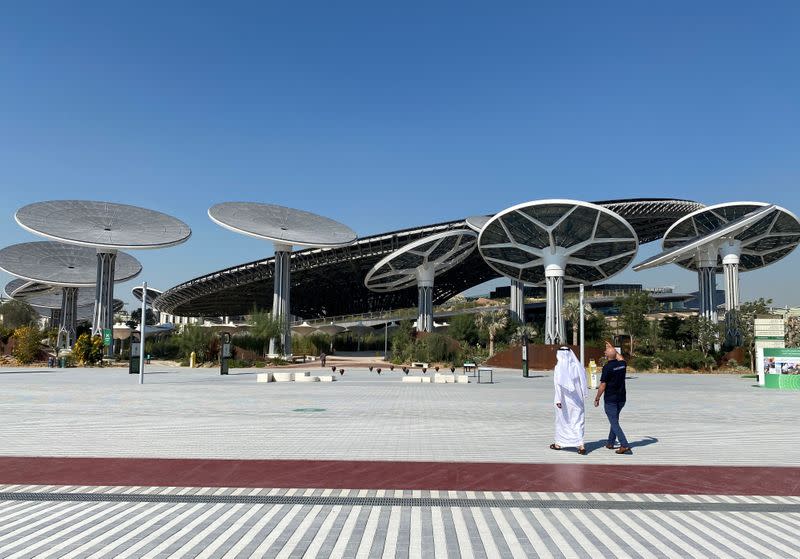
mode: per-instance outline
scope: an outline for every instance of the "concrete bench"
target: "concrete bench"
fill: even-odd
[[[402,377],[402,382],[407,383],[421,383],[422,381],[422,377],[410,376],[406,376]]]
[[[297,382],[319,382],[319,379],[320,380],[318,376],[302,375],[296,375],[294,379],[296,383]]]
[[[303,377],[308,377],[310,376],[310,372],[306,371],[307,372],[296,372],[292,373],[293,375],[293,380],[298,381],[298,380],[302,380]]]
[[[317,377],[320,382],[335,382],[337,379],[332,375],[321,375]]]
[[[276,372],[272,374],[274,382],[290,382],[294,380],[295,373],[289,372]]]
[[[462,375],[455,375],[455,383],[469,383],[469,376],[465,374],[460,374]]]
[[[273,376],[271,372],[266,372],[264,373],[258,373],[257,376],[257,382],[261,383],[262,382],[267,382],[265,383],[273,382]]]
[[[412,362],[411,365],[411,367],[416,368],[429,368],[429,364],[428,363],[418,362]]]
[[[444,374],[436,373],[434,376],[434,383],[455,383],[455,375],[451,374]]]

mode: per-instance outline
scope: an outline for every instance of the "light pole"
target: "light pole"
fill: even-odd
[[[144,360],[145,344],[146,312],[147,290],[147,282],[143,283],[141,314],[140,323],[140,333],[139,376],[139,383],[140,385],[144,383]]]

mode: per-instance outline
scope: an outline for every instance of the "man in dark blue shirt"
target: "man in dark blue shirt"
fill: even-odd
[[[626,363],[623,358],[611,344],[607,341],[605,353],[608,361],[603,367],[599,387],[595,401],[595,407],[599,406],[600,397],[604,395],[604,408],[610,424],[610,431],[606,447],[613,450],[615,441],[619,439],[620,447],[616,450],[616,454],[625,454],[631,451],[628,441],[619,423],[619,415],[626,402],[626,390],[625,386],[626,370]]]

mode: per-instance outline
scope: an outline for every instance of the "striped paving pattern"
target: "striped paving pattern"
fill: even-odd
[[[592,493],[538,493],[463,491],[287,489],[0,485],[0,558],[53,557],[203,557],[609,557],[800,557],[800,497],[777,497]]]

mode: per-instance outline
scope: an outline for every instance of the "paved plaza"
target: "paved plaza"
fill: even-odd
[[[219,376],[217,369],[148,368],[144,386],[123,369],[5,370],[0,371],[0,431],[4,456],[29,456],[365,460],[468,462],[794,466],[800,464],[800,449],[792,432],[800,400],[800,392],[774,391],[754,387],[753,379],[724,375],[632,375],[628,382],[629,401],[620,420],[633,447],[633,455],[618,456],[602,448],[609,427],[602,406],[594,409],[587,400],[586,437],[589,453],[582,457],[571,451],[554,452],[548,448],[553,436],[553,385],[551,373],[532,373],[533,378],[522,378],[518,371],[495,371],[493,384],[410,384],[401,382],[402,372],[348,370],[334,383],[256,383],[256,370],[233,370],[230,376]]]
[[[349,368],[335,383],[256,383],[256,370],[234,370],[227,378],[214,369],[187,369],[150,365],[144,386],[123,369],[0,369],[0,557],[791,557],[800,555],[800,455],[792,435],[800,393],[760,390],[751,379],[728,375],[631,375],[622,424],[634,446],[632,455],[619,456],[601,447],[608,427],[601,407],[587,409],[587,455],[549,449],[553,431],[552,374],[542,371],[525,380],[518,371],[495,370],[494,384],[403,384],[403,373]]]

